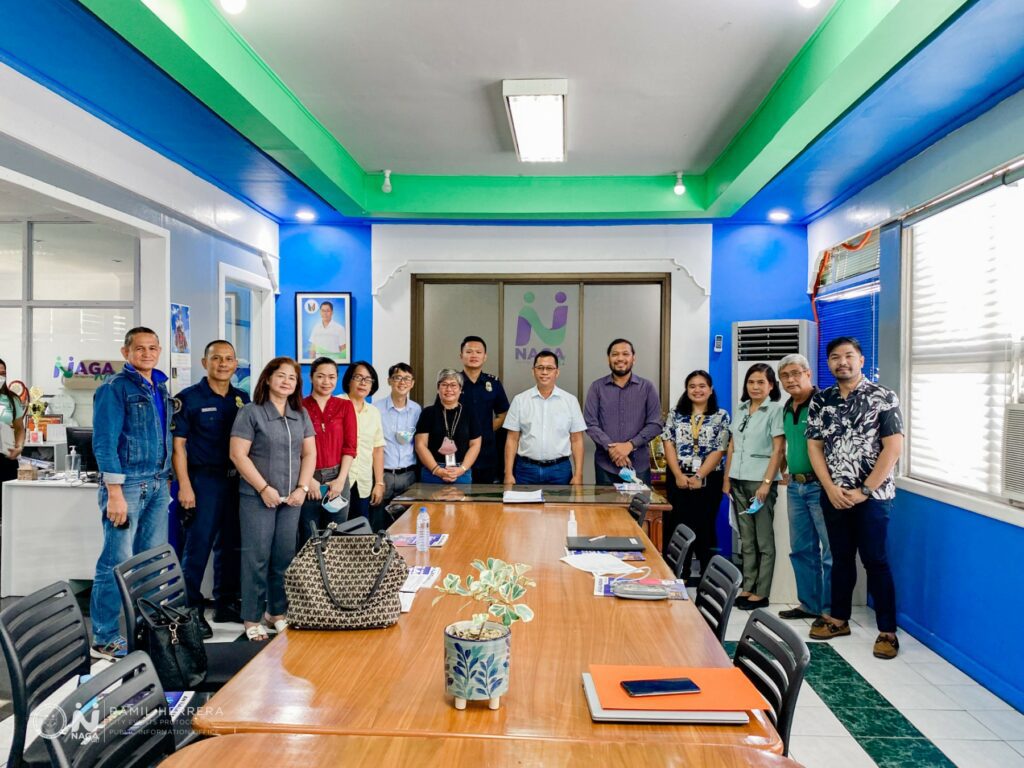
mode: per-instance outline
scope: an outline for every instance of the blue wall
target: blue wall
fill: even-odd
[[[890,524],[888,549],[896,583],[898,625],[1019,710],[1024,710],[1024,667],[1019,660],[1018,654],[1024,623],[1019,606],[1021,598],[1021,554],[1024,550],[1024,529],[909,492],[899,491]]]
[[[709,366],[721,408],[731,409],[732,373],[732,323],[740,320],[811,319],[812,313],[807,288],[807,233],[803,226],[713,224],[710,315]],[[713,351],[714,335],[723,335],[724,347],[720,354]]]
[[[280,292],[276,305],[276,354],[292,357],[296,356],[296,333],[295,292],[346,291],[352,293],[353,360],[366,359],[372,362],[373,316],[371,289],[371,228],[364,225],[292,225],[280,227]],[[304,390],[309,391],[309,366],[303,366]],[[338,372],[343,375],[345,366]]]

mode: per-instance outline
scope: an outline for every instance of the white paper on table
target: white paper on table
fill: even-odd
[[[411,609],[416,594],[415,590],[414,592],[399,592],[400,603],[401,607],[401,613],[408,613]]]
[[[598,552],[588,552],[580,554],[563,556],[560,560],[575,568],[595,575],[606,574],[616,575],[633,573],[640,570],[610,554]]]
[[[428,588],[433,586],[440,574],[440,567],[420,566],[410,567],[407,579],[401,588],[402,592],[414,593],[420,589]]]
[[[614,483],[613,485],[618,492],[634,492],[650,490],[648,486],[642,482],[630,483],[623,482],[619,483]]]
[[[543,503],[543,491],[539,489],[534,491],[522,491],[506,490],[503,494],[503,503]]]

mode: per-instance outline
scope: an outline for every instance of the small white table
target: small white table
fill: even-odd
[[[31,481],[9,481],[2,484],[3,504],[2,552],[0,558],[0,596],[23,596],[57,581],[75,579],[92,580],[103,541],[103,531],[97,499],[98,485],[93,482],[74,487],[63,482]]]

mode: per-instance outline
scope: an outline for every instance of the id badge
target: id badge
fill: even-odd
[[[456,458],[455,454],[447,454],[445,457],[445,464],[446,468],[451,468],[457,466]]]
[[[694,455],[692,458],[692,469],[695,474],[698,471],[703,463],[699,456]]]

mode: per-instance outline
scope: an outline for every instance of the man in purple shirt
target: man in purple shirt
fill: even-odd
[[[607,352],[611,374],[592,382],[585,401],[584,416],[588,434],[595,444],[595,472],[597,484],[606,485],[621,481],[619,471],[624,467],[632,467],[643,482],[650,485],[649,443],[662,429],[661,406],[657,391],[651,382],[632,373],[636,353],[631,341],[616,338],[608,347]]]

